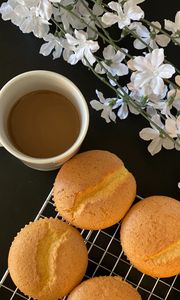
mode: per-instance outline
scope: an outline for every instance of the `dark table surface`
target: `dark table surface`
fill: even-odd
[[[163,150],[153,157],[147,152],[147,143],[139,138],[138,134],[140,130],[149,124],[142,117],[133,115],[122,121],[117,120],[116,124],[112,123],[108,124],[101,118],[99,113],[94,111],[89,105],[90,115],[90,125],[88,133],[84,141],[80,151],[85,151],[91,149],[105,149],[113,152],[117,154],[136,177],[138,188],[138,194],[144,197],[155,194],[167,195],[179,199],[180,191],[177,186],[177,182],[180,181],[180,152]],[[6,268],[7,264],[7,257],[8,249],[13,238],[19,229],[35,217],[38,211],[52,187],[57,171],[46,172],[36,171],[31,169],[24,165],[10,154],[4,149],[0,147],[0,255],[0,278]],[[88,104],[95,96],[95,89],[102,91],[108,96],[108,89],[83,66],[79,64],[72,66],[68,64],[61,59],[53,60],[51,56],[45,57],[39,54],[39,49],[42,41],[36,38],[31,34],[23,34],[16,26],[11,23],[0,20],[0,88],[9,80],[16,75],[26,71],[40,69],[55,71],[66,76],[74,82],[80,89],[84,95]],[[174,20],[175,13],[179,8],[178,0],[169,2],[150,0],[142,4],[146,11],[146,15],[149,20],[161,20],[165,18]],[[169,56],[174,63],[178,64],[178,51],[177,47],[170,47]]]

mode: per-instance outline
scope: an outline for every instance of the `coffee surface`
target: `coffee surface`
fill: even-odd
[[[64,96],[55,92],[43,90],[38,90],[25,95],[17,101],[11,110],[8,119],[8,131],[13,144],[18,150],[30,156],[38,158],[46,158],[58,155],[66,151],[75,141],[79,135],[80,127],[80,122],[78,112],[72,103]]]

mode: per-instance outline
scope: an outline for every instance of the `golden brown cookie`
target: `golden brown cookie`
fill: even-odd
[[[118,300],[141,300],[141,296],[140,296],[135,288],[134,288],[129,284],[121,279],[120,277],[116,276],[115,277],[111,276],[103,276],[99,277],[95,277],[91,279],[84,281],[71,292],[67,300],[111,300],[109,299]]]
[[[136,195],[136,183],[134,177],[125,167],[122,161],[114,154],[107,151],[96,150],[92,150],[77,155],[63,165],[56,178],[54,186],[54,200],[58,211],[68,222],[80,228],[97,230],[108,227],[115,224],[123,217],[130,207]]]
[[[20,290],[26,295],[39,300],[56,300],[68,293],[81,281],[86,271],[88,258],[87,254],[87,250],[83,240],[80,234],[76,229],[65,223],[57,219],[52,218],[48,219],[46,218],[31,223],[23,228],[14,239],[9,252],[8,263],[9,271],[13,281]]]
[[[151,196],[137,203],[129,210],[122,223],[120,234],[121,243],[124,251],[130,261],[137,269],[146,274],[157,277],[169,277],[180,273],[180,202],[172,198],[164,196]]]

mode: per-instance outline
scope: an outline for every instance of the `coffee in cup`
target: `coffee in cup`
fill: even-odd
[[[89,120],[89,115],[87,105],[83,96],[79,90],[70,80],[59,74],[48,71],[30,71],[17,76],[8,82],[2,89],[0,93],[0,141],[5,148],[12,154],[23,161],[24,163],[33,168],[43,170],[51,170],[57,168],[63,163],[74,155],[78,150],[87,132]]]

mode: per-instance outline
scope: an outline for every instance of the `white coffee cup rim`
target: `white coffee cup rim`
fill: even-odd
[[[0,135],[0,142],[2,146],[6,148],[9,152],[19,159],[29,163],[47,163],[52,163],[56,160],[62,160],[68,156],[81,144],[85,137],[89,126],[89,112],[87,104],[81,92],[78,88],[71,80],[64,76],[55,72],[46,70],[34,70],[32,71],[28,71],[20,74],[14,77],[5,84],[0,91],[0,98],[4,90],[8,88],[13,83],[18,79],[24,78],[28,75],[38,74],[49,75],[60,77],[74,88],[79,95],[83,104],[83,108],[84,112],[86,118],[84,124],[80,129],[79,135],[78,136],[74,143],[64,152],[58,155],[47,158],[38,158],[30,156],[27,155],[21,152],[17,149],[15,150],[8,145],[2,138]]]

